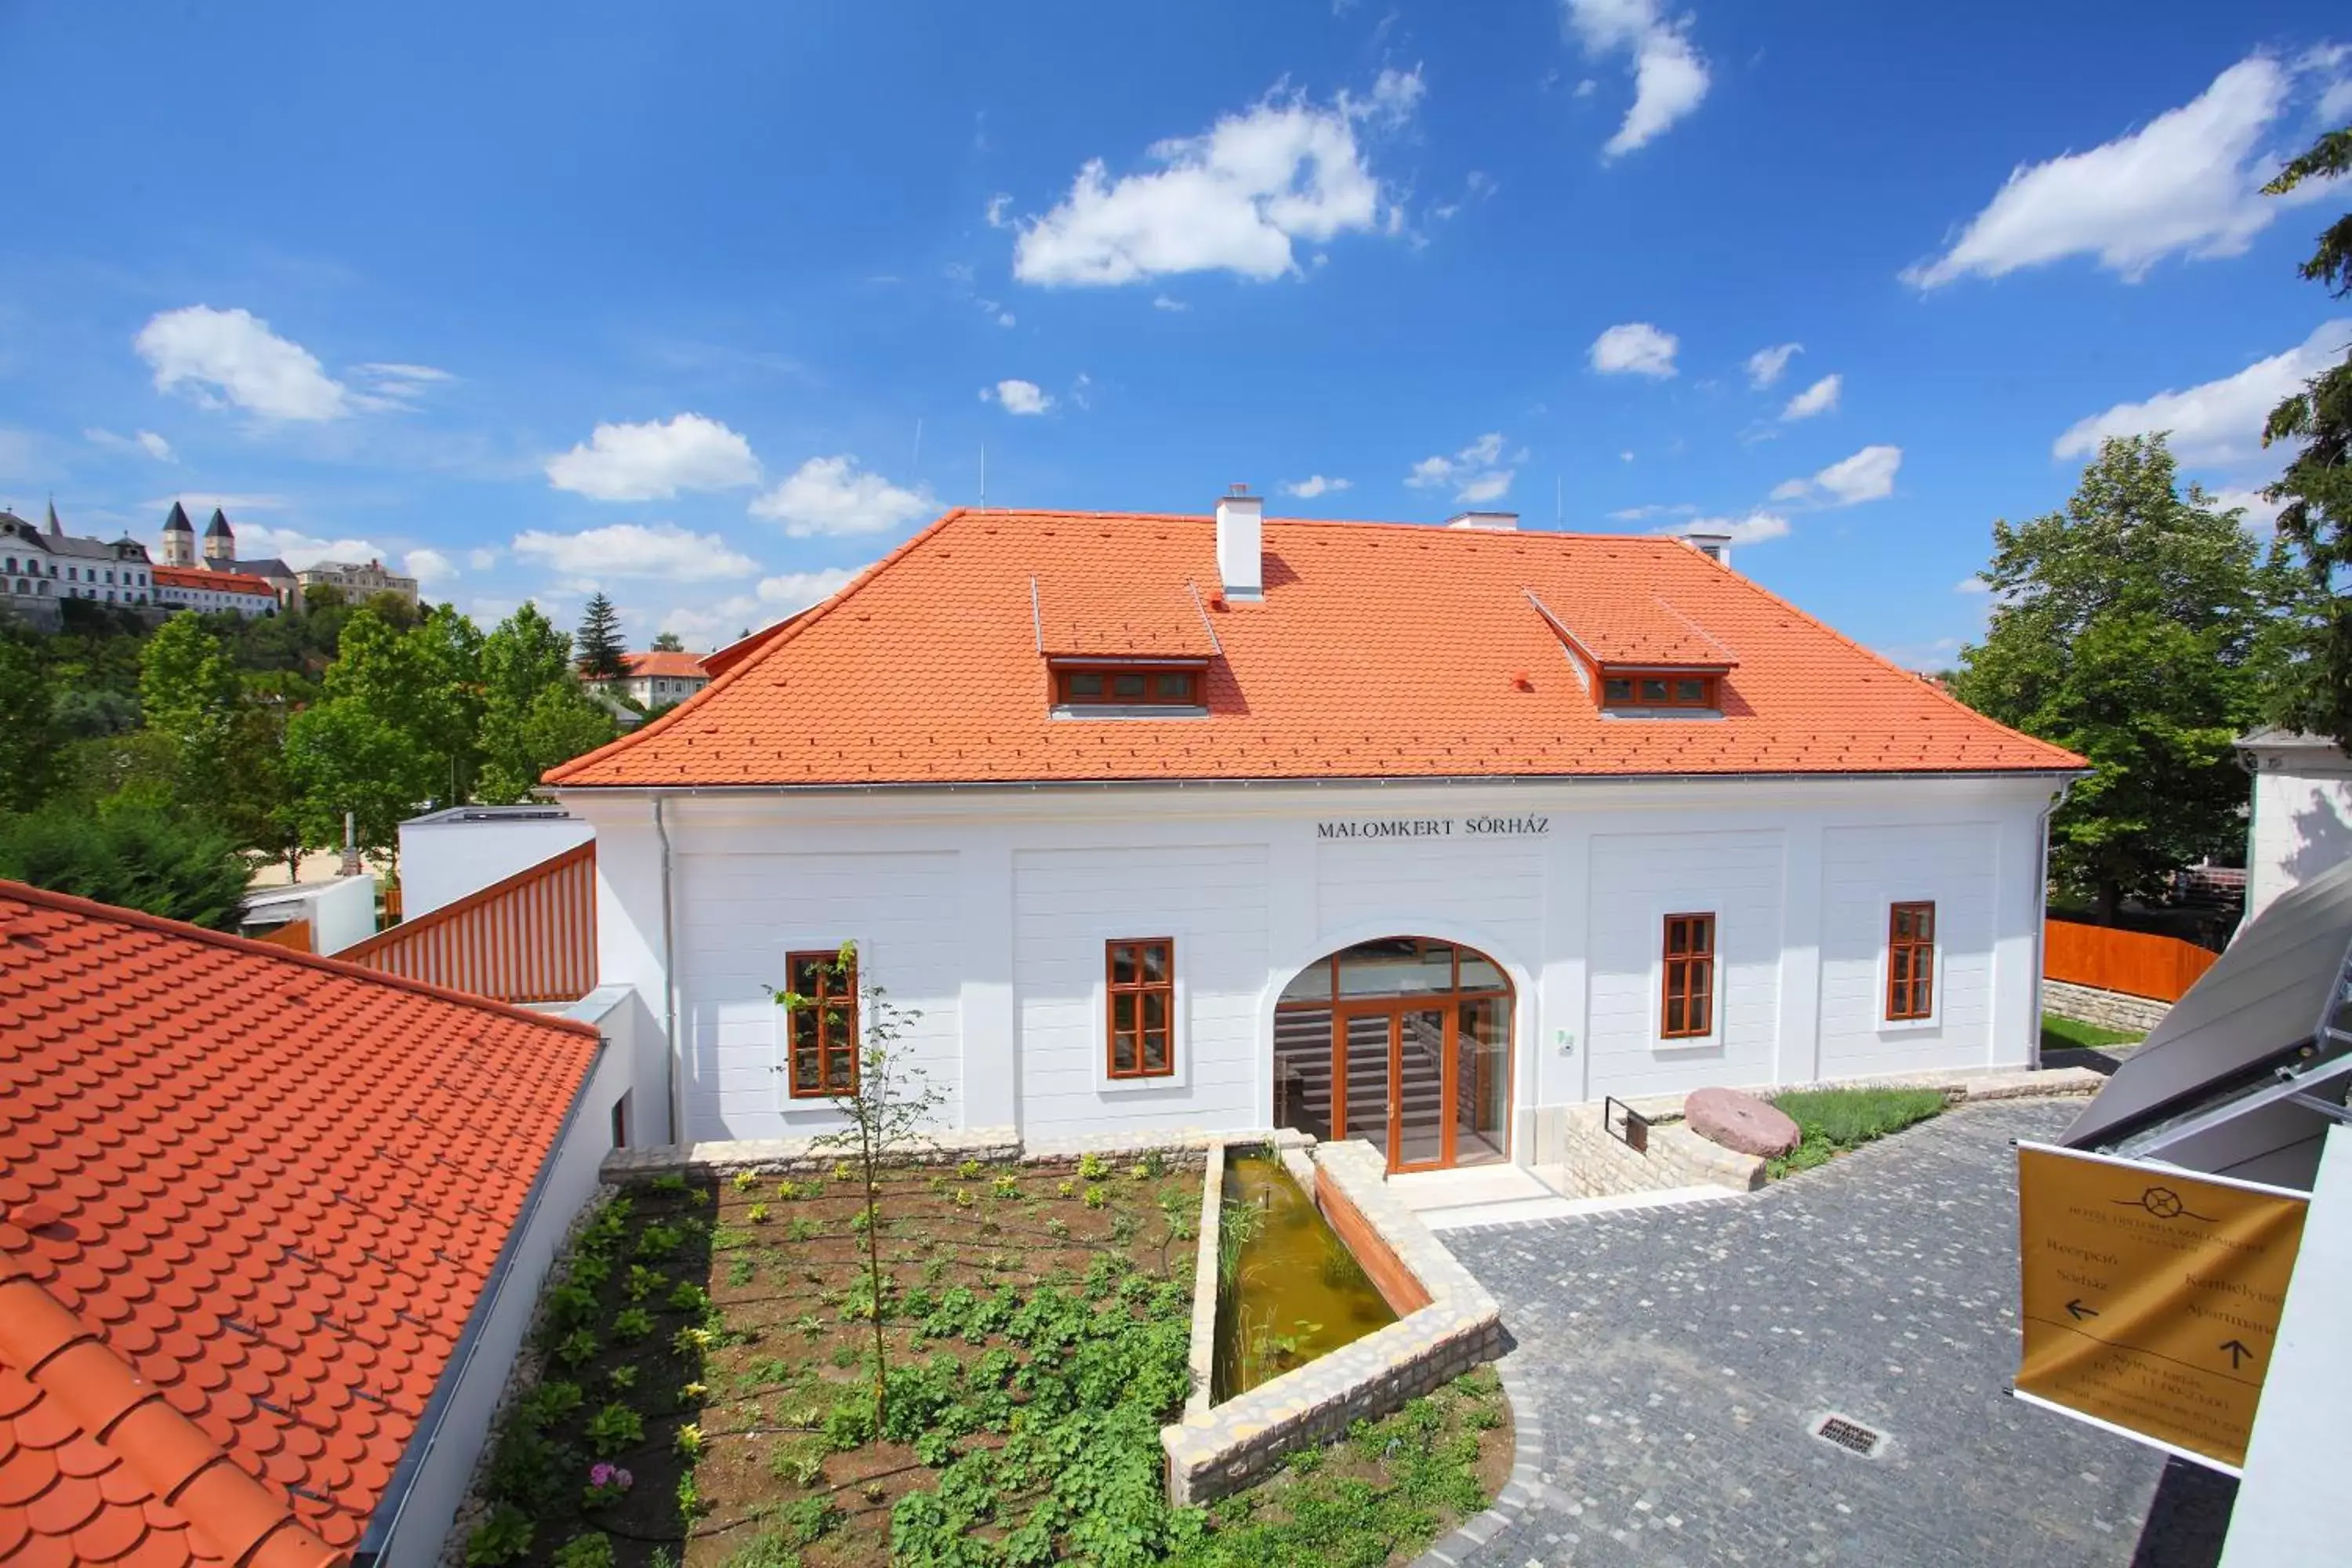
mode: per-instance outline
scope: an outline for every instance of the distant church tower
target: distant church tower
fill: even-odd
[[[162,564],[172,567],[193,568],[196,565],[194,532],[191,522],[181,504],[175,500],[163,525],[162,540]]]
[[[205,532],[203,543],[204,554],[207,564],[224,570],[233,567],[236,560],[234,534],[223,510],[216,507]]]

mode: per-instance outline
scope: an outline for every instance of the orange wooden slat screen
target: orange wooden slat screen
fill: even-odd
[[[527,1003],[577,1000],[596,984],[594,850],[593,839],[447,905],[396,926],[336,955],[348,963],[503,1001]]]
[[[2216,960],[2219,954],[2181,939],[2051,919],[2045,922],[2044,973],[2047,979],[2168,1002],[2177,1001]]]
[[[254,939],[306,953],[313,951],[310,922],[302,919],[286,922],[265,932],[257,934]]]

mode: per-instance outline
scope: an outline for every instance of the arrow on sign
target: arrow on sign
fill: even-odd
[[[2216,1347],[2231,1353],[2233,1371],[2238,1368],[2243,1357],[2256,1353],[2239,1340],[2233,1339]]]
[[[2065,1309],[2075,1321],[2079,1321],[2085,1318],[2099,1316],[2097,1310],[2085,1307],[2077,1298],[2065,1304]]]

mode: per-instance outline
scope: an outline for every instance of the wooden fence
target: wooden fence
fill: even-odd
[[[590,840],[442,908],[404,921],[335,956],[364,967],[514,1004],[575,1000],[595,988],[597,962],[593,841]]]
[[[256,933],[253,939],[307,953],[312,952],[311,927],[308,920],[297,920],[285,922],[266,931]]]
[[[2216,960],[2219,954],[2181,939],[2053,919],[2045,921],[2044,973],[2046,979],[2167,1002],[2177,1001]]]

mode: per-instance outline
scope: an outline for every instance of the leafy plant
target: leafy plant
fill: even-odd
[[[789,1179],[779,1181],[774,1196],[780,1201],[789,1202],[796,1200],[803,1195],[801,1185]]]
[[[1098,1153],[1089,1151],[1081,1154],[1077,1168],[1080,1178],[1088,1182],[1097,1182],[1106,1179],[1110,1173],[1111,1169],[1108,1161]]]
[[[639,1301],[668,1287],[669,1281],[667,1276],[640,1264],[632,1265],[624,1284],[624,1291],[631,1301]]]
[[[530,1428],[544,1431],[578,1409],[583,1402],[583,1392],[577,1383],[552,1379],[541,1384],[518,1403],[517,1417]]]
[[[751,1191],[760,1184],[760,1178],[756,1171],[747,1168],[737,1172],[732,1180],[732,1184],[737,1192],[742,1193]]]
[[[554,1552],[552,1559],[555,1568],[612,1568],[615,1559],[610,1538],[601,1531],[591,1531],[576,1537]]]
[[[967,1158],[959,1163],[955,1169],[959,1179],[967,1182],[978,1179],[982,1173],[982,1163],[976,1159]]]
[[[634,1474],[625,1468],[600,1460],[590,1468],[587,1483],[583,1489],[583,1508],[589,1510],[607,1506],[625,1496],[634,1485]]]
[[[643,1441],[644,1428],[642,1417],[626,1404],[615,1400],[604,1405],[589,1420],[585,1431],[592,1451],[600,1458],[609,1458]]]
[[[601,1347],[595,1334],[583,1327],[565,1336],[556,1346],[553,1355],[565,1365],[575,1368],[583,1365],[596,1356]]]
[[[674,1254],[684,1241],[685,1234],[679,1226],[659,1223],[646,1225],[638,1234],[634,1249],[639,1257],[654,1258],[665,1258]]]
[[[1107,1206],[1108,1197],[1104,1189],[1099,1186],[1089,1186],[1086,1189],[1082,1202],[1088,1210],[1101,1210]]]
[[[674,1436],[674,1447],[688,1464],[696,1462],[705,1450],[707,1441],[699,1425],[688,1424],[678,1427]]]
[[[488,1519],[469,1534],[466,1553],[467,1568],[485,1568],[515,1561],[529,1552],[533,1534],[532,1521],[517,1509],[502,1504],[494,1508]]]
[[[649,1312],[641,1307],[632,1307],[624,1310],[614,1316],[612,1326],[613,1334],[616,1341],[630,1342],[643,1340],[653,1331],[653,1319]]]
[[[614,1389],[625,1392],[633,1389],[637,1380],[639,1368],[633,1364],[622,1364],[612,1368],[607,1374],[609,1382]]]
[[[704,1287],[690,1280],[681,1280],[672,1290],[668,1298],[668,1306],[674,1310],[699,1313],[707,1312],[711,1308],[711,1300]]]
[[[797,1488],[805,1489],[815,1486],[823,1480],[824,1452],[807,1444],[780,1445],[770,1458],[769,1467],[771,1475]]]
[[[745,1212],[745,1220],[753,1225],[761,1225],[768,1221],[770,1210],[765,1203],[753,1203],[748,1206]]]

